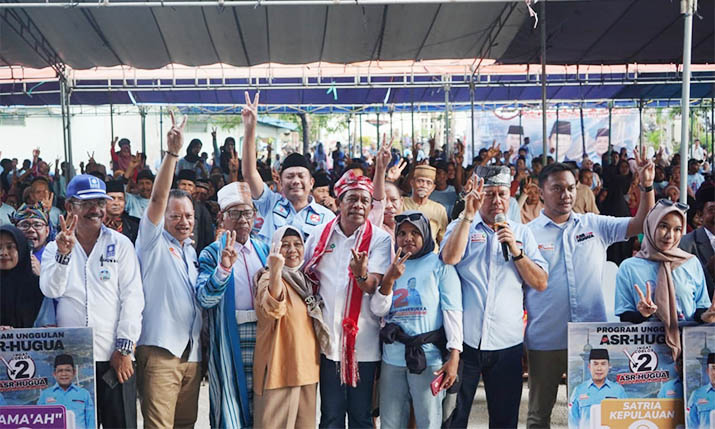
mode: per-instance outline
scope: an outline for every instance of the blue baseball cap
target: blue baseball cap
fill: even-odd
[[[82,200],[99,199],[106,199],[110,200],[114,199],[106,194],[106,185],[104,181],[92,175],[82,174],[74,177],[69,183],[67,187],[66,194],[67,199],[74,198]]]

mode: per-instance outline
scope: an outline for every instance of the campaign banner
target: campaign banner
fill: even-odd
[[[698,326],[684,327],[682,335],[685,382],[684,386],[686,402],[686,427],[696,429],[715,429],[715,326]]]
[[[594,163],[601,163],[601,156],[608,150],[609,134],[614,151],[625,147],[630,155],[636,147],[640,136],[638,109],[612,109],[610,128],[608,109],[583,109],[583,129],[581,125],[581,112],[577,109],[561,109],[558,113],[554,110],[547,111],[547,141],[548,155],[559,161],[571,160],[580,162],[585,152]],[[516,155],[526,136],[530,138],[529,154],[535,158],[543,153],[542,110],[528,110],[509,112],[491,111],[476,112],[474,117],[476,150],[491,147],[493,140],[499,143],[502,151],[513,150]]]
[[[93,352],[93,333],[91,328],[43,328],[39,329],[15,329],[0,331],[0,427],[53,428],[79,429],[96,427],[96,404],[95,372]]]
[[[679,368],[673,360],[670,348],[666,345],[664,326],[658,322],[637,324],[621,323],[568,323],[568,361],[569,427],[582,429],[629,428],[653,429],[666,427],[673,428],[684,428],[684,417],[683,392],[681,379],[682,361]]]

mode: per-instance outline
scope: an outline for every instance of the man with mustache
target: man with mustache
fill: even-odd
[[[445,233],[448,222],[447,212],[443,205],[429,199],[435,188],[436,168],[426,165],[419,165],[414,168],[413,176],[410,182],[412,189],[412,195],[403,199],[404,210],[415,210],[423,212],[430,222],[431,230],[433,238],[438,245],[435,249],[436,252],[440,243]]]
[[[71,180],[67,187],[65,207],[68,217],[60,217],[60,229],[55,241],[48,244],[42,256],[40,286],[45,297],[57,299],[56,314],[58,327],[92,327],[94,331],[94,355],[96,372],[98,424],[107,427],[136,428],[136,388],[132,355],[141,330],[144,299],[139,265],[133,245],[127,237],[103,225],[108,197],[104,181],[92,175],[78,175]]]
[[[610,370],[610,363],[608,350],[595,348],[590,351],[589,356],[589,362],[588,366],[591,378],[578,385],[573,391],[569,403],[569,427],[576,428],[590,428],[590,410],[592,406],[600,404],[602,400],[610,398],[617,399],[622,399],[627,397],[625,390],[621,385],[608,379],[608,374]]]
[[[250,188],[252,197],[260,215],[265,220],[257,237],[266,243],[270,243],[274,232],[281,227],[287,225],[293,225],[307,236],[318,226],[332,220],[335,216],[332,211],[316,202],[311,195],[311,190],[314,184],[314,180],[311,174],[310,165],[304,156],[298,153],[293,153],[287,156],[283,162],[280,173],[280,185],[281,193],[274,192],[264,183],[257,169],[255,139],[259,94],[257,93],[252,104],[249,95],[245,92],[246,106],[242,112],[244,127],[244,136],[243,153],[241,164],[243,175]]]

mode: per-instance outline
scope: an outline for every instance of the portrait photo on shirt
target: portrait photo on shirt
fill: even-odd
[[[684,427],[684,411],[682,373],[682,360],[674,362],[671,350],[666,343],[665,327],[659,321],[638,324],[624,323],[568,323],[568,419],[570,428],[633,427],[653,428],[672,427]]]
[[[685,326],[682,333],[684,374],[684,393],[686,420],[687,428],[700,429],[706,429],[715,428],[715,328],[711,326]]]
[[[96,427],[96,411],[95,370],[93,350],[93,334],[91,328],[42,328],[40,329],[13,329],[0,331],[0,397],[0,427],[12,427],[11,422],[17,422],[22,427],[63,427],[79,429]],[[53,425],[39,423],[47,423],[53,420]]]

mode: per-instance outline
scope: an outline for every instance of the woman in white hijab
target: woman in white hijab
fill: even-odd
[[[257,318],[257,329],[253,371],[254,387],[254,427],[316,427],[316,392],[319,375],[319,346],[330,341],[322,315],[320,295],[314,293],[313,286],[300,269],[303,263],[304,243],[301,232],[292,226],[284,226],[274,233],[266,268],[261,269],[256,275],[255,307]]]

